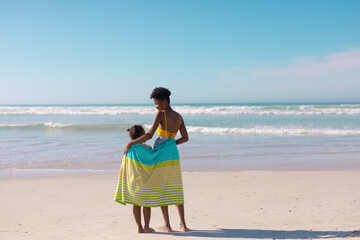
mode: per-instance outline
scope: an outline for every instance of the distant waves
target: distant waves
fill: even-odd
[[[172,107],[177,111],[178,111],[183,115],[360,115],[360,104],[324,104],[318,105],[314,104],[304,105],[282,104],[280,105],[226,105],[222,106],[216,105],[176,105]],[[156,109],[152,106],[65,106],[0,106],[0,115],[135,115],[152,115],[156,113]]]
[[[341,136],[350,135],[360,135],[360,128],[341,128],[319,127],[291,126],[285,125],[284,126],[278,125],[273,126],[233,127],[220,127],[198,126],[193,126],[189,125],[187,129],[189,133],[217,135],[229,134],[242,135],[277,135],[281,136],[288,135],[292,136],[311,135],[337,135]],[[125,132],[129,125],[100,124],[68,124],[52,122],[44,122],[46,123],[34,124],[0,124],[0,129],[6,130],[7,129],[29,130],[58,131],[74,132],[81,131],[116,131]],[[150,125],[145,124],[145,128],[149,129]]]

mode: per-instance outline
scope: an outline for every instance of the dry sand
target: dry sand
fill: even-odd
[[[201,172],[183,173],[186,217],[188,226],[192,231],[185,233],[180,232],[166,233],[137,234],[131,205],[124,206],[113,201],[118,175],[77,176],[31,179],[0,179],[0,240],[13,240],[30,239],[34,240],[67,239],[92,239],[96,240],[113,239],[186,239],[294,239],[360,239],[360,172],[330,171],[296,171],[265,172]],[[153,207],[151,226],[157,229],[162,223],[161,210]],[[176,230],[179,222],[176,207],[170,206],[172,228]]]

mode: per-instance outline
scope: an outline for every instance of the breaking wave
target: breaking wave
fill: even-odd
[[[173,108],[177,111],[184,115],[360,115],[360,104],[338,104],[316,105],[259,105],[255,106],[233,105],[226,105],[222,106],[214,105],[174,105]],[[131,114],[144,115],[151,115],[155,114],[156,110],[153,106],[0,106],[0,115],[127,115]]]

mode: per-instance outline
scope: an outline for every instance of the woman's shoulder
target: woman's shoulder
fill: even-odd
[[[165,115],[166,114],[162,111],[160,110],[156,113],[155,118],[159,118],[162,119]]]
[[[172,109],[171,110],[172,115],[176,116],[180,116],[181,118],[181,114],[178,112]]]
[[[180,113],[175,111],[173,112],[175,112],[175,116],[176,116],[181,119],[182,119],[182,117]]]

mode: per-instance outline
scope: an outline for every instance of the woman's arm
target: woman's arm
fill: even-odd
[[[180,131],[181,137],[182,138],[177,139],[176,142],[177,145],[180,144],[187,142],[189,138],[188,139],[188,135],[186,127],[184,122],[182,118],[181,120],[182,120],[179,131]]]
[[[153,123],[149,131],[145,134],[138,138],[127,143],[124,149],[124,154],[127,154],[131,146],[144,142],[152,138],[159,125],[164,113],[159,111],[154,118]]]

